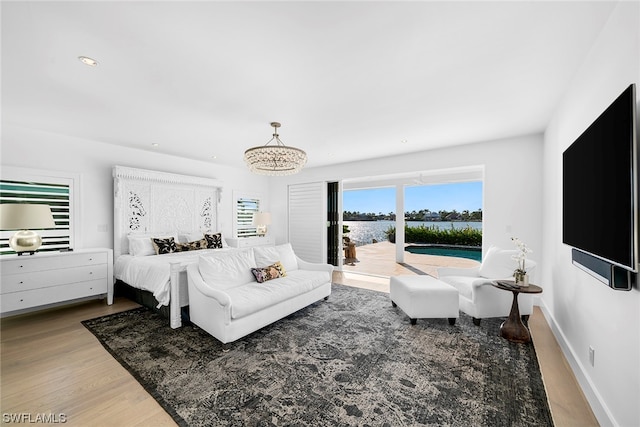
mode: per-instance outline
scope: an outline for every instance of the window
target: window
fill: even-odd
[[[54,229],[38,230],[38,234],[42,237],[43,243],[39,251],[55,251],[74,247],[74,231],[73,222],[74,216],[73,191],[74,183],[78,178],[70,177],[52,176],[48,174],[19,172],[3,170],[3,176],[0,182],[0,203],[4,204],[13,203],[23,203],[46,204],[50,206],[56,225]],[[0,231],[0,255],[10,254],[14,253],[7,243],[16,230]]]
[[[251,237],[257,236],[256,228],[253,224],[253,214],[260,212],[260,200],[256,198],[247,198],[241,197],[236,200],[236,235],[238,238]]]

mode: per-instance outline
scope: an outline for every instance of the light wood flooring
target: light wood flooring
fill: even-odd
[[[101,345],[79,322],[83,320],[133,308],[136,304],[124,299],[116,299],[115,304],[108,307],[101,299],[44,311],[1,319],[0,332],[0,375],[1,411],[4,417],[8,414],[30,414],[35,417],[39,414],[65,414],[67,426],[154,426],[175,425],[172,419],[142,387]],[[596,421],[540,310],[536,309],[530,320],[530,324],[555,424],[559,426],[598,426]],[[334,273],[334,280],[338,283],[388,292],[388,278],[347,273]]]

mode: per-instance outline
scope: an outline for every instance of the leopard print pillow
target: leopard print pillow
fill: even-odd
[[[177,251],[178,252],[190,251],[195,250],[206,249],[208,248],[208,244],[206,239],[200,239],[202,240],[198,240],[185,243],[176,243]]]

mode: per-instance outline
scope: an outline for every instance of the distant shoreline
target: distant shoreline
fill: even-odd
[[[344,220],[342,224],[348,227],[348,233],[346,234],[356,246],[360,246],[373,243],[375,241],[379,242],[388,240],[386,231],[391,227],[395,227],[396,223],[392,220]],[[452,227],[456,229],[470,227],[476,229],[482,230],[483,221],[468,221],[464,220],[448,221],[415,221],[405,220],[405,226],[410,227],[435,227],[441,229],[448,229]]]
[[[464,219],[456,220],[457,219],[449,220],[435,220],[413,219],[405,219],[405,222],[426,222],[431,223],[431,222],[435,223],[442,222],[463,222],[467,223],[471,222],[476,223],[481,223],[483,220],[462,220]],[[395,220],[381,219],[343,219],[343,221],[356,222],[369,222],[388,221],[395,222]]]

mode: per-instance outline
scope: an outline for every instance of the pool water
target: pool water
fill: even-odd
[[[482,256],[481,248],[448,246],[409,246],[404,249],[411,253],[455,257],[471,259],[481,262]]]

